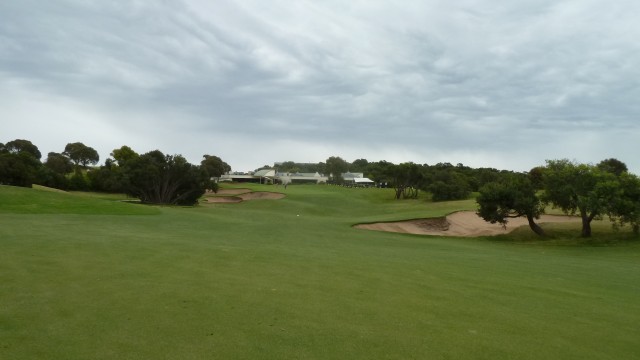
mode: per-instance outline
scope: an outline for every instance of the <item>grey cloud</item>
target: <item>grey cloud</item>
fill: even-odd
[[[384,144],[391,157],[418,156],[403,161],[430,162],[446,153],[479,162],[494,161],[515,166],[543,162],[545,157],[585,157],[585,161],[598,161],[606,144],[620,153],[610,155],[631,162],[633,146],[615,141],[640,132],[635,116],[639,112],[637,79],[640,48],[636,40],[640,32],[634,15],[640,8],[635,2],[534,1],[510,2],[477,1],[377,2],[316,2],[206,1],[186,0],[182,2],[137,1],[109,3],[70,1],[25,1],[0,3],[0,74],[6,81],[0,87],[10,92],[15,83],[53,102],[62,96],[87,106],[79,110],[89,123],[113,116],[114,127],[154,122],[167,130],[146,134],[162,146],[180,147],[170,139],[173,129],[202,142],[210,134],[220,138],[258,140],[266,137],[274,144],[307,141],[319,162],[343,149],[351,153],[376,151]],[[255,166],[288,157],[283,153],[279,159],[255,159]],[[191,155],[207,152],[190,143]],[[562,142],[571,143],[571,150],[563,150]],[[246,164],[249,154],[237,155]],[[629,164],[640,170],[640,163]]]

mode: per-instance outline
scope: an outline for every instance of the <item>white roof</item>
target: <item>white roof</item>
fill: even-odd
[[[356,183],[373,183],[373,181],[367,178],[355,178],[352,180]]]

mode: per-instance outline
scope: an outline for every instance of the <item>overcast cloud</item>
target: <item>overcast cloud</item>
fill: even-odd
[[[544,164],[545,159],[567,158],[594,163],[611,156],[625,162],[635,174],[640,172],[640,87],[640,41],[640,2],[591,0],[325,1],[206,0],[154,1],[21,0],[0,2],[0,143],[18,138],[31,140],[43,152],[61,152],[67,143],[80,141],[99,150],[102,163],[113,149],[127,144],[140,153],[156,149],[173,154],[179,152],[195,163],[205,154],[218,155],[236,170],[245,171],[278,161],[318,162],[335,155],[350,161],[357,159],[426,163],[448,162],[480,167],[521,170]]]

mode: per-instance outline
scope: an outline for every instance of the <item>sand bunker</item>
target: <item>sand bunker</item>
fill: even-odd
[[[236,188],[232,189],[219,189],[217,193],[211,193],[209,194],[222,195],[236,195],[241,194],[248,193],[252,192],[252,190],[245,188]]]
[[[506,234],[523,225],[529,226],[526,218],[519,218],[509,219],[506,229],[499,224],[492,224],[483,220],[472,211],[460,211],[441,218],[423,219],[410,220],[406,221],[369,224],[361,224],[354,226],[360,229],[426,235],[452,236],[465,237],[488,236]],[[544,215],[535,222],[539,223],[560,222],[577,222],[581,220],[577,217],[550,215]]]
[[[256,200],[275,200],[284,198],[286,196],[282,193],[266,192],[254,192],[249,189],[222,189],[215,193],[209,193],[206,198],[207,203],[238,203],[243,201]],[[226,195],[237,195],[235,196],[224,196]]]
[[[252,192],[248,193],[245,193],[238,196],[244,200],[250,200],[261,199],[274,200],[281,199],[285,197],[285,195],[281,193],[265,192]]]
[[[231,196],[217,196],[213,197],[209,197],[205,200],[210,203],[238,203],[243,201],[243,199],[239,197]]]

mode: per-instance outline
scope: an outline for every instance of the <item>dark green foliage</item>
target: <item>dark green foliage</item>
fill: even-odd
[[[436,176],[436,180],[428,186],[428,190],[432,193],[432,201],[443,201],[467,199],[470,195],[470,187],[464,176],[454,171],[445,171],[440,173]]]
[[[127,162],[132,160],[138,157],[139,155],[129,147],[125,145],[118,149],[114,149],[110,155],[114,158],[115,163],[119,166],[125,166]]]
[[[87,174],[91,182],[92,189],[96,191],[114,193],[126,193],[129,186],[129,178],[126,171],[128,164],[139,158],[139,155],[128,146],[122,146],[121,148],[112,150],[113,159],[107,159],[104,165],[97,169],[94,169]]]
[[[332,156],[327,159],[325,163],[325,175],[330,176],[332,181],[339,184],[343,182],[342,175],[344,173],[349,169],[349,163],[339,157]]]
[[[96,150],[92,148],[87,146],[80,142],[75,143],[70,143],[66,145],[63,154],[70,158],[78,168],[79,166],[86,167],[90,164],[94,165],[98,163],[99,159],[99,156]]]
[[[75,171],[69,179],[69,190],[78,191],[87,191],[91,189],[90,182],[85,174],[81,171]]]
[[[21,152],[17,153],[5,152],[0,154],[0,184],[27,187],[31,187],[36,180],[38,170],[41,165],[40,161],[28,152]]]
[[[386,183],[391,181],[391,177],[388,175],[392,173],[391,168],[395,166],[393,163],[382,160],[377,162],[370,162],[367,167],[365,172],[366,176],[372,180],[377,183]]]
[[[114,193],[125,193],[128,185],[128,180],[122,166],[118,166],[113,160],[107,159],[104,166],[92,170],[87,174],[91,184],[91,188],[95,191]]]
[[[218,178],[227,172],[231,171],[231,167],[219,157],[210,155],[204,155],[203,158],[204,158],[201,162],[201,166],[205,169],[210,177],[214,177]]]
[[[405,199],[416,199],[423,182],[423,175],[420,166],[414,163],[409,162],[387,167],[386,175],[389,179],[395,191],[395,198],[398,199],[404,198]]]
[[[39,160],[41,158],[41,154],[38,148],[34,144],[27,140],[18,139],[5,143],[4,147],[7,152],[16,154],[21,153],[27,153],[34,157],[34,158]]]
[[[369,164],[369,162],[365,159],[357,159],[350,164],[349,171],[354,172],[360,172],[365,173]]]
[[[537,190],[542,190],[544,187],[544,167],[539,166],[533,168],[529,171],[528,175],[533,187]]]
[[[65,175],[73,171],[73,165],[68,157],[62,154],[53,152],[49,152],[46,161],[44,165],[48,168],[54,172],[58,174]]]
[[[46,166],[42,166],[38,168],[37,175],[37,180],[34,182],[47,187],[64,190],[68,190],[70,186],[70,182],[68,178],[63,174],[58,173]]]
[[[544,211],[544,206],[541,201],[536,195],[536,191],[532,183],[526,175],[520,174],[505,175],[498,181],[486,184],[480,189],[480,193],[476,200],[479,206],[477,214],[486,221],[493,223],[499,223],[506,227],[509,218],[526,217],[529,223],[530,228],[538,235],[544,235],[543,230],[534,222]]]
[[[628,170],[626,164],[621,161],[614,158],[610,158],[604,160],[597,164],[597,167],[601,170],[615,174],[616,176],[620,176],[622,173],[626,173]]]
[[[164,155],[159,149],[142,155],[128,162],[125,169],[129,182],[127,193],[139,199],[144,203],[183,205],[194,205],[211,185],[207,171],[201,167],[190,164],[180,155]]]
[[[27,187],[31,187],[37,178],[38,170],[42,165],[40,161],[41,154],[37,147],[27,140],[16,139],[5,144],[0,144],[0,184]]]
[[[595,166],[584,164],[579,164],[564,160],[548,160],[544,175],[545,190],[544,201],[560,209],[567,214],[578,215],[582,218],[582,237],[591,237],[591,223],[593,219],[599,218],[608,212],[610,207],[616,200],[619,194],[619,184],[614,174],[603,170]]]
[[[610,218],[616,226],[622,226],[626,224],[630,224],[635,234],[640,233],[640,179],[634,175],[623,171],[618,178],[619,186],[618,195],[612,203],[609,209],[608,214]]]

